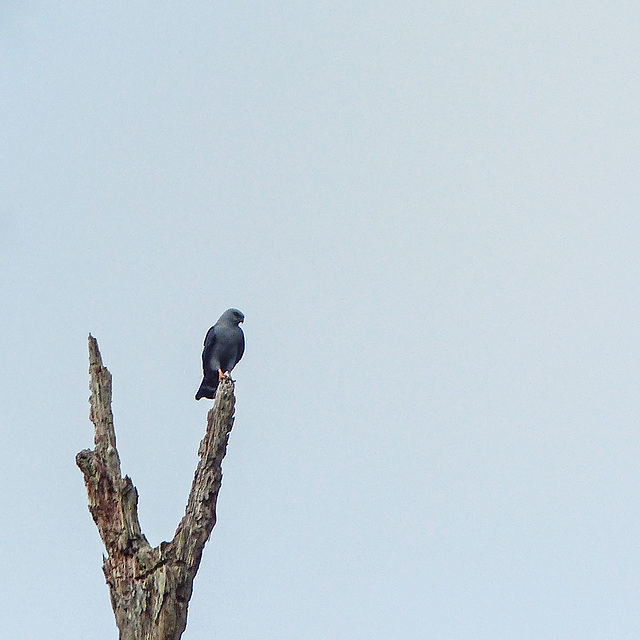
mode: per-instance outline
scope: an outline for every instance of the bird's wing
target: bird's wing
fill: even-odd
[[[210,359],[210,355],[216,344],[215,325],[208,330],[208,331],[205,337],[204,344],[204,348],[202,354],[203,367],[206,373],[206,366]]]
[[[208,331],[205,337],[204,342],[204,347],[208,346],[208,343],[215,340],[215,325],[208,330]]]
[[[243,355],[245,347],[245,341],[244,334],[241,329],[240,332],[241,338],[237,351],[236,364],[239,362]]]

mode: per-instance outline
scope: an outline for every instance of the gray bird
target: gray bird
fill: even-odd
[[[194,398],[198,400],[203,397],[214,399],[219,381],[223,379],[235,366],[240,360],[244,352],[244,334],[238,323],[244,322],[244,314],[237,309],[231,308],[224,312],[213,327],[206,334],[202,356],[204,378]]]

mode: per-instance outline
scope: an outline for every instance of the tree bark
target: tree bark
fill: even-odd
[[[103,570],[109,589],[120,640],[179,640],[186,627],[188,603],[192,594],[193,581],[199,566],[204,547],[216,522],[216,504],[222,478],[221,464],[226,452],[229,435],[233,425],[235,401],[233,380],[225,379],[219,384],[213,408],[208,412],[206,433],[199,447],[200,460],[196,469],[185,512],[172,540],[152,548],[141,530],[137,512],[138,493],[129,476],[122,477],[111,408],[111,374],[103,365],[97,341],[89,334],[90,388],[90,417],[95,429],[95,448],[82,450],[76,457],[76,463],[83,473],[89,500],[89,509],[108,554],[103,559]]]

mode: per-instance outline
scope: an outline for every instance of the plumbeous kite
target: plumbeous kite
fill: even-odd
[[[244,350],[244,334],[238,323],[244,322],[244,314],[237,309],[231,308],[224,312],[213,327],[206,334],[202,356],[204,378],[194,398],[198,400],[203,397],[214,400],[219,381],[228,375],[242,357]]]

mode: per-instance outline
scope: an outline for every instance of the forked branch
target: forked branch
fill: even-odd
[[[141,530],[138,518],[138,493],[129,476],[122,477],[111,408],[111,375],[103,364],[96,339],[89,335],[90,417],[95,429],[95,448],[81,451],[76,455],[76,463],[83,472],[89,500],[89,508],[107,552],[103,567],[121,640],[179,640],[186,626],[188,604],[204,547],[216,522],[216,505],[222,478],[221,468],[234,418],[235,399],[233,381],[226,379],[220,383],[213,408],[208,412],[206,433],[199,447],[200,460],[196,469],[184,516],[179,524],[172,540],[152,548]]]

